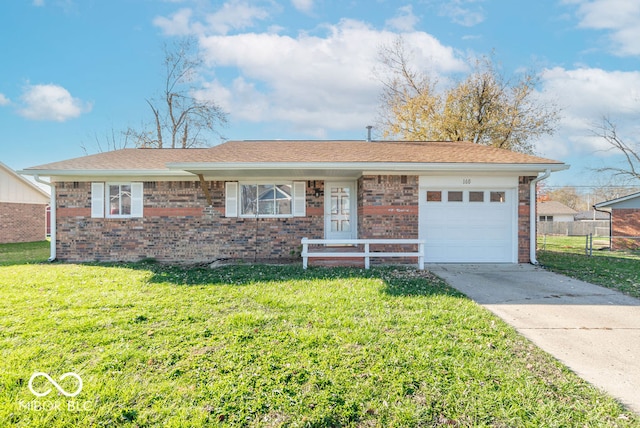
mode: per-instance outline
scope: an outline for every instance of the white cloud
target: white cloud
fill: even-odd
[[[640,55],[640,27],[637,22],[640,22],[640,2],[628,0],[571,0],[565,2],[569,4],[578,5],[577,14],[580,20],[579,27],[589,29],[602,30],[610,32],[609,37],[613,44],[613,48],[616,54],[622,56],[633,56]]]
[[[385,23],[387,27],[401,32],[409,32],[414,31],[415,27],[419,23],[419,18],[413,13],[413,9],[412,5],[408,5],[398,9],[398,14],[393,18],[388,19]]]
[[[314,4],[314,0],[291,0],[292,5],[298,10],[305,13],[308,13],[312,11]]]
[[[249,2],[240,0],[232,0],[223,4],[216,12],[204,14],[203,22],[192,22],[193,10],[189,8],[180,9],[168,18],[164,17],[156,17],[153,22],[157,26],[161,28],[165,34],[169,36],[195,34],[199,35],[210,34],[227,34],[233,30],[240,30],[253,27],[257,21],[264,20],[269,17],[269,12],[265,9],[254,5]]]
[[[170,18],[162,17],[156,17],[153,22],[154,24],[162,29],[165,35],[172,36],[182,36],[191,34],[196,31],[192,27],[190,20],[192,15],[192,10],[187,8],[181,9],[174,13]]]
[[[208,15],[206,19],[210,29],[215,33],[220,34],[226,34],[233,29],[243,29],[252,27],[257,20],[264,20],[269,16],[268,12],[264,9],[254,6],[247,2],[237,0],[233,0],[224,4],[222,8],[216,13]]]
[[[44,0],[33,0],[33,5],[37,7],[45,6],[44,5]]]
[[[90,112],[92,105],[84,102],[77,98],[72,97],[70,93],[63,87],[55,84],[41,84],[39,85],[28,85],[21,97],[22,108],[18,109],[18,113],[24,117],[34,120],[51,120],[61,122],[77,117],[86,112]]]
[[[454,23],[467,27],[471,27],[477,25],[485,20],[485,12],[481,5],[477,4],[482,2],[485,0],[451,0],[444,3],[440,8],[440,15],[449,17]]]
[[[206,58],[218,67],[236,67],[241,77],[224,87],[217,81],[209,85],[199,96],[210,95],[235,117],[257,122],[276,121],[288,122],[295,129],[321,137],[328,130],[350,130],[364,127],[375,119],[381,86],[372,76],[380,46],[393,40],[397,34],[387,31],[379,31],[359,21],[344,20],[335,25],[327,25],[324,37],[301,34],[295,37],[270,33],[247,33],[230,36],[216,35],[201,38],[200,43]],[[440,74],[462,70],[465,66],[452,49],[441,44],[432,36],[422,31],[403,34],[407,46],[413,50],[416,67],[426,68]]]
[[[555,100],[563,110],[559,129],[556,135],[542,142],[538,148],[542,155],[559,158],[579,153],[604,155],[609,146],[600,138],[594,138],[593,131],[604,116],[608,116],[618,124],[621,135],[627,135],[629,140],[636,139],[639,134],[637,119],[640,113],[640,72],[607,71],[595,68],[583,68],[571,70],[558,67],[545,70],[542,74],[542,97],[549,101]]]
[[[0,106],[5,106],[9,104],[10,104],[10,99],[5,96],[4,94],[0,93]]]

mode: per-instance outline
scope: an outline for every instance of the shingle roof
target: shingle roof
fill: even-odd
[[[391,142],[339,141],[230,141],[220,145],[204,149],[125,149],[97,154],[28,168],[24,171],[34,172],[40,170],[57,171],[144,170],[168,171],[167,164],[204,163],[360,163],[471,163],[498,164],[545,164],[564,165],[558,161],[466,142]]]
[[[589,220],[610,220],[609,214],[601,211],[589,210],[591,211],[580,211],[574,216],[574,220],[578,221]]]
[[[373,162],[424,163],[561,163],[556,161],[536,157],[501,149],[483,146],[467,142],[380,142],[346,141],[231,141],[225,144],[212,148],[205,154],[201,162],[330,162],[334,163],[347,162]]]
[[[25,171],[43,170],[72,171],[127,170],[167,170],[166,165],[168,163],[177,161],[186,162],[190,161],[197,162],[208,149],[137,149],[131,148],[95,154],[47,164],[26,168]]]
[[[537,205],[537,211],[538,215],[576,215],[577,211],[559,202],[555,201],[546,201],[544,202],[539,202]]]

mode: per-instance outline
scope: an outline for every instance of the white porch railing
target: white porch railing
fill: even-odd
[[[303,268],[307,270],[309,258],[351,258],[364,257],[365,269],[369,269],[371,257],[416,257],[418,261],[418,269],[424,270],[425,241],[418,239],[314,239],[302,238],[302,248]],[[363,251],[351,251],[347,252],[335,251],[327,251],[326,246],[322,251],[314,252],[310,251],[309,245],[364,245]],[[371,244],[376,245],[402,245],[409,244],[418,245],[418,251],[393,252],[375,251],[370,250]]]

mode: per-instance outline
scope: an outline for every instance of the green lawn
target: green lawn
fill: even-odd
[[[27,427],[112,426],[151,427],[187,427],[208,425],[237,426],[379,427],[448,426],[637,426],[639,422],[629,411],[582,380],[488,312],[428,274],[402,269],[303,269],[299,266],[229,266],[213,270],[179,268],[148,264],[117,266],[56,264],[0,266],[0,419],[5,425]],[[73,378],[59,379],[64,373],[74,372],[83,379],[83,390],[73,399],[61,395],[41,377],[33,382],[35,392],[54,391],[39,399],[27,387],[33,372],[46,372],[69,393],[79,386]]]
[[[585,237],[546,236],[546,247],[541,237],[538,238],[538,261],[547,269],[578,279],[621,291],[632,296],[640,298],[640,256],[639,252],[623,251],[594,250],[591,256],[586,256],[584,251],[585,243]],[[547,248],[546,252],[540,249]]]
[[[21,263],[37,263],[46,262],[50,255],[50,241],[39,241],[37,242],[10,244],[0,244],[0,266]]]

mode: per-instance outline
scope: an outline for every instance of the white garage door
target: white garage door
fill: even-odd
[[[420,221],[420,238],[426,240],[425,257],[426,262],[478,263],[517,263],[517,188],[503,186],[505,181],[497,180],[492,187],[485,187],[488,180],[484,176],[482,180],[466,178],[464,183],[470,183],[462,188],[459,183],[450,183],[450,179],[430,184],[421,188]],[[473,183],[479,181],[479,187],[473,187]]]

